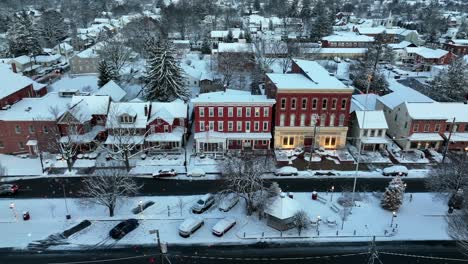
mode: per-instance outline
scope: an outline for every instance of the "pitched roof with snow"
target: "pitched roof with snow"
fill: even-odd
[[[21,64],[27,64],[32,62],[32,60],[29,56],[23,55],[18,57],[17,57],[12,60],[15,62]]]
[[[444,56],[448,53],[448,51],[440,49],[432,49],[424,47],[420,47],[414,51],[418,55],[423,57],[427,59],[438,59]]]
[[[394,43],[388,44],[389,47],[393,49],[403,49],[411,45],[412,45],[412,43],[408,41],[402,41],[399,43]]]
[[[78,120],[83,121],[87,121],[92,119],[93,115],[107,115],[108,108],[110,100],[110,96],[101,96],[94,95],[90,96],[73,96],[70,105],[70,110],[69,112],[73,114]]]
[[[391,109],[393,109],[399,105],[404,102],[430,103],[435,101],[430,98],[411,88],[401,84],[393,79],[388,79],[389,89],[392,90],[392,93],[382,96],[377,99],[386,106]]]
[[[352,104],[350,110],[350,112],[356,111],[371,110],[375,110],[376,106],[376,102],[379,97],[378,95],[374,94],[358,94],[352,96]]]
[[[435,102],[431,103],[406,103],[406,106],[409,116],[414,119],[421,120],[447,120],[451,121],[454,117],[456,122],[468,122],[468,104],[460,103],[446,103]]]
[[[106,84],[96,91],[95,95],[108,95],[113,100],[111,101],[117,102],[121,101],[127,94],[119,85],[112,80]]]
[[[233,53],[252,53],[253,51],[252,44],[250,43],[219,43],[218,46],[218,53],[226,52]]]
[[[36,98],[25,98],[12,105],[10,109],[0,111],[0,120],[17,121],[54,121],[60,116],[68,110],[69,104],[72,98],[68,97],[62,97],[57,93],[49,93],[44,96]]]
[[[191,99],[191,102],[195,104],[228,103],[234,103],[255,104],[274,104],[276,101],[273,99],[269,99],[264,95],[253,95],[247,91],[234,90],[230,89],[226,89],[226,91],[205,93],[198,95],[198,97]]]
[[[106,123],[106,128],[146,128],[148,118],[147,114],[150,113],[144,113],[149,110],[150,102],[112,102],[109,108],[108,117]],[[135,122],[129,124],[125,123],[121,123],[119,117],[125,114],[131,116],[136,117]],[[146,107],[146,111],[145,111],[145,107]]]
[[[295,200],[290,198],[283,193],[275,199],[267,208],[264,212],[269,215],[282,220],[292,218],[297,211],[301,210],[301,206],[298,201]]]
[[[33,83],[33,81],[29,78],[20,74],[16,73],[15,73],[8,68],[8,66],[4,65],[0,65],[0,99],[5,97],[22,89]]]
[[[213,38],[226,38],[228,34],[229,31],[227,30],[223,31],[211,31],[210,35],[212,39]],[[241,33],[244,34],[244,31],[239,29],[240,30],[231,30],[234,39],[235,38],[239,38],[239,37]]]
[[[388,129],[388,126],[386,121],[385,116],[382,110],[378,110],[376,111],[356,111],[356,115],[358,123],[359,128],[362,129]]]
[[[156,119],[162,119],[168,123],[173,124],[174,119],[181,118],[187,118],[187,105],[182,100],[178,99],[172,102],[151,102],[151,111],[148,123],[152,122]]]
[[[374,42],[374,38],[364,35],[360,35],[356,33],[352,32],[335,32],[334,35],[326,36],[321,39],[327,41],[332,42]]]

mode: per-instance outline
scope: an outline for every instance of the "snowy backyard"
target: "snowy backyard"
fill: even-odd
[[[55,249],[64,248],[80,249],[93,248],[98,244],[103,247],[143,244],[151,245],[155,243],[155,237],[149,234],[150,229],[160,229],[162,241],[172,244],[237,244],[254,243],[262,240],[287,242],[298,241],[322,242],[331,241],[368,241],[375,235],[378,241],[387,240],[450,240],[446,230],[446,202],[429,193],[405,194],[404,203],[392,221],[392,213],[381,208],[379,198],[370,193],[363,193],[345,222],[343,230],[339,211],[343,208],[335,202],[342,194],[338,192],[332,194],[318,193],[319,200],[311,200],[311,193],[294,193],[294,200],[298,201],[301,209],[306,211],[313,224],[299,236],[296,228],[281,232],[267,226],[265,218],[260,221],[257,213],[246,217],[243,199],[229,212],[218,211],[218,201],[206,212],[200,215],[206,224],[189,238],[183,238],[178,235],[178,227],[183,220],[194,215],[189,208],[197,200],[197,196],[169,197],[140,197],[128,198],[117,207],[115,217],[109,218],[104,207],[90,204],[81,199],[66,199],[71,220],[66,220],[65,199],[42,199],[38,200],[4,199],[0,200],[0,206],[5,209],[0,211],[0,228],[4,237],[10,238],[0,240],[0,247],[26,248],[29,243],[46,238],[52,234],[62,232],[84,220],[90,220],[92,225],[72,235]],[[123,219],[138,218],[141,226],[117,242],[108,237],[109,230]],[[238,223],[222,237],[216,237],[211,234],[211,228],[218,220],[228,216],[233,217]],[[132,214],[131,209],[137,207],[140,200],[144,202],[151,201],[156,203],[139,214]],[[23,211],[29,211],[32,218],[28,221],[23,221],[21,215]],[[15,209],[8,209],[13,202]],[[317,225],[317,217],[321,219]],[[281,208],[287,212],[288,208]],[[18,216],[17,222],[14,215]]]

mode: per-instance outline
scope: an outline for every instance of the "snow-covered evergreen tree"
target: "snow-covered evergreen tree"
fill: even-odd
[[[207,38],[206,37],[203,41],[201,49],[202,54],[211,54],[211,49],[210,44]]]
[[[230,30],[228,30],[228,33],[225,39],[226,42],[228,43],[232,43],[234,41],[233,32]]]
[[[391,211],[397,210],[399,209],[403,202],[404,194],[405,190],[405,186],[403,182],[399,176],[395,176],[390,182],[383,195],[381,202],[382,207],[388,210],[393,210]]]
[[[29,16],[26,12],[21,13],[13,16],[9,25],[7,36],[10,54],[14,56],[29,55],[38,55],[42,50],[38,40],[37,33]]]
[[[99,73],[98,82],[98,86],[101,87],[108,83],[111,80],[117,80],[115,70],[104,60],[103,60],[99,62],[98,69]]]
[[[66,36],[68,30],[65,22],[63,17],[61,13],[55,10],[46,10],[42,15],[38,23],[38,30],[44,42],[47,47],[51,48],[58,44],[59,44],[60,40]]]
[[[440,74],[435,77],[432,87],[431,86],[432,93],[437,101],[465,101],[468,95],[468,66],[461,57],[455,60],[449,65],[447,70],[442,71]]]
[[[173,48],[166,42],[161,41],[155,42],[154,40],[149,46],[149,58],[147,61],[147,75],[145,78],[146,85],[145,90],[146,99],[152,101],[170,102],[176,99],[181,99],[185,101],[189,98],[190,92],[184,85],[182,71],[176,59],[173,54]]]
[[[310,34],[312,39],[317,41],[326,36],[331,34],[333,31],[333,22],[330,18],[329,11],[326,7],[324,1],[320,0],[321,1],[318,1],[313,10],[312,13],[315,14],[315,18],[311,26],[311,30]]]

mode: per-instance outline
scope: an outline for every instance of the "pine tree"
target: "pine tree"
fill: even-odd
[[[36,31],[31,20],[26,12],[22,12],[21,14],[15,15],[12,18],[7,34],[9,49],[10,53],[14,56],[29,55],[39,55],[42,51],[41,47],[36,36]]]
[[[251,35],[249,31],[247,31],[249,30],[245,31],[244,37],[247,43],[251,43],[252,41]]]
[[[260,1],[259,0],[255,0],[253,6],[256,11],[260,11],[261,7],[260,5]]]
[[[190,93],[184,85],[183,82],[182,71],[178,63],[173,55],[173,48],[166,42],[161,41],[157,42],[153,41],[149,48],[149,58],[147,61],[147,76],[145,80],[146,85],[145,89],[146,99],[152,101],[170,102],[176,99],[181,99],[185,101],[189,98]]]
[[[101,87],[108,83],[110,80],[114,80],[118,79],[116,77],[115,70],[104,60],[103,60],[99,62],[98,69],[99,73],[98,82],[98,86]]]
[[[455,60],[449,65],[447,70],[442,71],[440,74],[435,77],[432,87],[431,86],[432,93],[437,101],[465,101],[468,95],[468,68],[462,57]]]
[[[391,181],[385,191],[382,198],[381,203],[382,207],[388,210],[390,210],[394,211],[399,209],[403,202],[404,194],[405,190],[405,186],[403,182],[399,176],[395,176]]]
[[[311,38],[316,41],[320,40],[324,37],[331,34],[333,31],[333,22],[330,18],[329,11],[326,7],[323,1],[318,1],[315,7],[314,8],[312,13],[315,14],[315,18],[312,24],[311,31]]]
[[[208,40],[208,39],[205,38],[203,41],[201,49],[202,54],[211,54],[211,50],[210,43]]]
[[[228,30],[228,33],[225,39],[226,42],[228,43],[232,43],[234,40],[233,34],[231,30]]]

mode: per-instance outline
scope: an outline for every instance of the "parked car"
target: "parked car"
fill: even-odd
[[[334,57],[334,61],[337,63],[341,63],[341,58],[339,57]]]
[[[186,238],[188,237],[204,225],[204,220],[198,217],[193,217],[185,220],[180,224],[179,229],[179,235]]]
[[[188,174],[188,176],[193,177],[202,177],[206,175],[205,171],[203,169],[199,168],[195,168],[191,170]]]
[[[352,61],[348,58],[345,58],[344,60],[345,62],[349,62]]]
[[[407,176],[408,174],[408,170],[405,166],[399,165],[395,165],[383,169],[383,175],[386,176],[397,176],[395,175]]]
[[[17,193],[19,189],[19,186],[15,184],[4,184],[0,185],[0,195],[13,195]]]
[[[195,213],[202,213],[212,206],[214,203],[214,196],[211,194],[206,194],[200,198],[192,207],[192,211]]]
[[[173,169],[162,169],[155,173],[153,173],[153,177],[155,178],[164,177],[172,177],[177,175],[177,172]]]
[[[219,204],[219,210],[225,212],[229,211],[231,209],[239,202],[239,198],[238,194],[234,193],[230,193],[224,197]]]
[[[285,176],[298,175],[298,170],[296,168],[289,166],[285,166],[283,167],[278,169],[273,173],[277,176]]]
[[[135,229],[139,226],[138,220],[134,219],[129,219],[121,222],[109,231],[109,236],[115,239],[120,239],[124,237],[125,235],[129,233]]]
[[[212,228],[212,233],[217,236],[222,236],[227,232],[236,224],[236,220],[230,217],[219,220]]]

